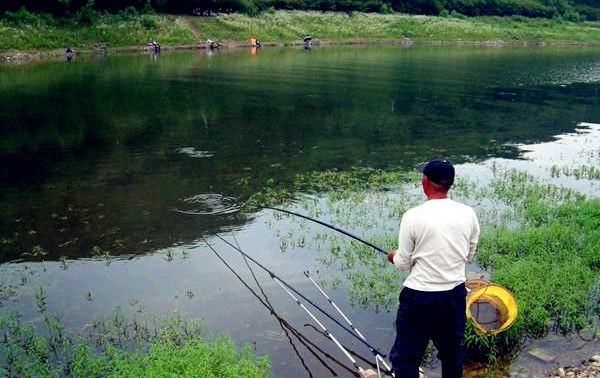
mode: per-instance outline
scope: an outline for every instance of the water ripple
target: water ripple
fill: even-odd
[[[203,193],[182,199],[182,208],[175,209],[176,212],[191,215],[220,215],[233,213],[239,211],[242,206],[235,197],[225,196],[220,194],[210,193]]]

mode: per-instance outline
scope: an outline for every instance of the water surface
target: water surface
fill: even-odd
[[[19,310],[34,319],[34,289],[44,286],[51,311],[63,312],[66,323],[79,327],[100,314],[110,313],[115,307],[158,314],[181,313],[200,319],[210,333],[227,332],[239,343],[252,343],[259,353],[269,353],[277,376],[348,375],[348,371],[330,360],[324,365],[306,347],[285,334],[278,320],[256,300],[201,239],[206,236],[251,285],[255,281],[244,262],[213,235],[236,236],[243,247],[287,280],[319,298],[301,272],[309,268],[326,278],[332,268],[319,265],[319,251],[297,245],[282,254],[281,235],[294,230],[287,219],[274,218],[270,211],[238,211],[245,201],[266,186],[298,190],[297,176],[316,171],[367,168],[411,170],[434,155],[445,155],[474,173],[494,159],[519,165],[527,159],[561,161],[555,145],[545,152],[548,158],[527,155],[522,146],[555,141],[555,136],[572,134],[580,122],[600,122],[600,48],[501,48],[420,46],[408,48],[384,47],[301,49],[262,49],[255,55],[243,49],[218,53],[192,52],[151,56],[112,56],[21,66],[0,66],[0,256],[3,284],[15,287],[9,295],[3,295],[3,308]],[[323,336],[305,324],[309,321],[264,272],[255,273],[278,313],[334,358],[346,362]],[[333,294],[383,351],[393,343],[393,312],[377,312],[350,305],[343,280]],[[362,347],[341,334],[343,341],[357,351]],[[355,233],[368,236],[369,230],[357,229]]]

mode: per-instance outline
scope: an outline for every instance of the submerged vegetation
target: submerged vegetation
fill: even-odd
[[[600,319],[600,256],[597,249],[600,244],[600,199],[588,198],[574,190],[546,183],[522,171],[501,169],[493,165],[491,182],[486,186],[464,179],[458,180],[453,191],[454,197],[476,206],[484,229],[477,255],[479,265],[491,273],[492,282],[505,286],[515,294],[519,307],[519,316],[515,326],[497,336],[481,336],[468,327],[466,343],[471,357],[494,362],[499,358],[516,353],[527,339],[541,337],[552,331],[568,334],[585,330],[596,338]],[[377,245],[392,249],[396,244],[397,221],[407,208],[421,201],[420,191],[410,176],[394,176],[393,180],[380,180],[382,173],[346,179],[347,172],[339,173],[340,180],[335,179],[336,171],[316,174],[328,178],[320,183],[321,196],[302,201],[298,204],[304,212],[317,217],[329,216],[328,221],[348,230],[361,230],[369,235],[368,239]],[[309,247],[324,251],[321,260],[325,265],[334,266],[342,272],[342,276],[331,280],[334,285],[341,280],[347,281],[349,293],[354,302],[375,310],[390,310],[396,306],[402,274],[388,264],[379,254],[364,246],[337,235],[319,229],[317,237],[308,241]],[[306,222],[289,219],[300,224],[300,232],[278,233],[285,246],[303,247],[308,239],[303,232],[314,233],[313,228],[308,232]],[[317,178],[307,175],[298,178],[297,186],[304,188]],[[340,182],[345,183],[342,190],[337,190]],[[269,189],[266,194],[272,195],[277,190]],[[276,194],[272,199],[281,200]]]

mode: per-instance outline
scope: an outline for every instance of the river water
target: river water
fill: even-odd
[[[504,47],[387,46],[383,47],[331,47],[308,50],[288,48],[164,54],[160,56],[100,56],[66,62],[47,62],[18,66],[0,66],[0,266],[2,281],[1,311],[18,310],[29,320],[35,320],[35,290],[43,286],[50,312],[62,313],[65,324],[77,328],[119,307],[128,313],[182,314],[201,321],[208,334],[229,333],[238,344],[252,344],[258,353],[270,355],[276,376],[350,376],[345,359],[322,334],[305,325],[310,320],[263,271],[255,270],[256,278],[277,313],[297,328],[315,347],[285,333],[279,321],[243,285],[257,285],[243,259],[216,237],[237,238],[242,248],[316,301],[320,295],[301,272],[308,269],[325,282],[338,268],[323,262],[313,243],[297,243],[288,248],[285,236],[297,232],[298,225],[269,211],[237,211],[245,201],[266,187],[284,189],[304,199],[297,177],[314,172],[363,168],[412,170],[432,156],[447,156],[457,163],[458,172],[477,180],[498,163],[543,174],[548,167],[565,162],[598,162],[600,109],[600,49],[587,47],[518,48]],[[385,353],[394,341],[394,310],[352,305],[343,277],[328,289],[347,313]],[[568,364],[578,360],[579,341],[550,336],[536,342],[550,347]],[[552,368],[524,354],[511,364],[511,371],[536,376]],[[597,181],[562,178],[564,184],[597,197]],[[242,277],[238,279],[205,244],[204,236]],[[357,352],[362,346],[345,335],[338,336]],[[429,376],[439,375],[439,364],[431,366]],[[469,374],[477,376],[480,367],[469,366]],[[388,219],[391,234],[399,219]],[[357,234],[368,235],[368,230],[354,229]],[[311,239],[311,229],[302,231]]]

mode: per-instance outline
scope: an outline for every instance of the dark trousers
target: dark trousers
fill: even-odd
[[[463,350],[466,321],[466,290],[463,283],[451,290],[439,292],[426,292],[414,290],[406,287],[401,291],[396,323],[396,338],[389,355],[396,378],[419,378],[418,370],[430,339],[432,340],[439,353],[438,357],[442,363],[442,378],[462,378],[464,358]]]

